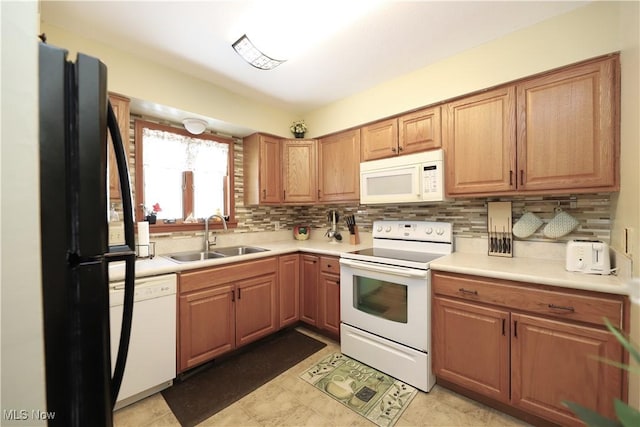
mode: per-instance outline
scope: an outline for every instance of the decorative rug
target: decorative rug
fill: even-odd
[[[237,353],[198,370],[194,369],[195,373],[175,380],[173,386],[162,391],[162,395],[182,427],[194,426],[235,402],[327,345],[291,328],[277,333],[260,341],[248,345]]]
[[[390,427],[395,424],[417,393],[417,389],[340,353],[334,353],[321,361],[299,376],[302,379],[347,407],[381,427]]]

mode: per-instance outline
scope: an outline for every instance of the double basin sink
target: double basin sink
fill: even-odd
[[[211,250],[207,252],[203,251],[179,253],[165,256],[177,262],[190,262],[229,257],[270,251],[268,249],[251,246],[233,246],[231,247],[216,248],[215,250]]]

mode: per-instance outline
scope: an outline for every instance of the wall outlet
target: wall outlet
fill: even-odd
[[[125,242],[124,233],[124,224],[122,223],[109,224],[109,245],[118,244],[122,244]]]
[[[276,231],[280,230],[280,221],[273,221],[274,227],[274,228]]]

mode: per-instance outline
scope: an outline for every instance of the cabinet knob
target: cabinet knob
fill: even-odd
[[[403,147],[401,146],[399,146],[398,149],[399,152],[403,151]]]
[[[396,153],[397,149],[394,147],[392,147],[391,150],[392,152]]]
[[[266,199],[266,189],[263,189],[263,199]]]

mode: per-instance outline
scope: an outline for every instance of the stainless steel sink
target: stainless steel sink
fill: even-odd
[[[215,253],[221,254],[225,256],[233,256],[249,254],[264,252],[269,250],[264,248],[249,246],[235,246],[229,247],[217,248],[212,251]]]
[[[269,250],[263,248],[251,246],[234,246],[232,247],[223,247],[207,252],[200,251],[196,252],[189,252],[167,255],[168,258],[181,263],[188,262],[203,261],[203,260],[220,258],[236,256],[255,253],[264,252]]]
[[[222,258],[226,256],[215,252],[191,252],[189,253],[185,253],[170,255],[168,257],[173,260],[179,262],[188,262],[201,261],[209,259]]]

